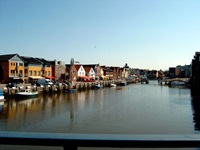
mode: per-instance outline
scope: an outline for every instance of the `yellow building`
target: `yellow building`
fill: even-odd
[[[33,80],[46,77],[47,78],[52,77],[52,69],[51,62],[44,60],[46,59],[41,58],[37,58],[21,56],[17,54],[8,54],[6,55],[0,55],[0,82],[3,83],[13,82],[13,80],[15,80],[14,82],[29,82],[29,79],[33,79]]]
[[[50,62],[45,60],[46,59],[40,58],[26,57],[22,56],[21,57],[25,62],[25,75],[29,77],[30,78],[34,79],[45,78],[51,78],[52,76],[52,67]]]

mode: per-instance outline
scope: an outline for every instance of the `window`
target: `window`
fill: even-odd
[[[32,71],[29,71],[29,75],[32,76]]]
[[[50,76],[50,71],[48,71],[48,76]]]
[[[22,73],[23,73],[21,69],[19,72],[19,76],[22,77]]]
[[[15,76],[15,71],[13,70],[11,70],[11,76]]]
[[[34,76],[36,76],[36,71],[34,71]]]
[[[38,76],[40,76],[40,71],[38,71]]]
[[[23,66],[23,63],[19,63],[19,66]]]

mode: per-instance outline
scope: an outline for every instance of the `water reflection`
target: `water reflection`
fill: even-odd
[[[73,93],[48,94],[40,95],[40,97],[28,100],[18,101],[12,99],[6,102],[0,114],[0,130],[17,131],[46,132],[78,133],[94,133],[127,134],[166,134],[171,133],[175,134],[184,133],[193,133],[194,129],[191,106],[191,98],[189,89],[182,89],[170,88],[166,86],[160,86],[155,82],[151,82],[148,84],[134,84],[123,87],[109,88],[105,88],[101,90],[89,90]]]
[[[200,97],[196,97],[198,96],[192,98],[192,100],[191,105],[192,103],[193,115],[193,119],[195,124],[194,127],[195,130],[200,130]]]

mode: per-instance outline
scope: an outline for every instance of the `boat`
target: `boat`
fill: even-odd
[[[78,90],[77,89],[71,88],[67,89],[65,89],[65,92],[68,93],[74,93]]]
[[[168,85],[173,86],[186,86],[186,82],[184,81],[173,81]]]
[[[15,96],[17,98],[21,98],[25,99],[37,97],[38,95],[38,91],[33,92],[29,89],[24,89],[26,90],[22,90],[16,93]]]
[[[95,86],[94,84],[94,89],[102,89],[103,87],[103,85],[97,84]]]
[[[144,78],[141,78],[141,84],[145,84],[144,83],[148,84],[149,82],[149,81],[146,77],[142,77]]]
[[[120,86],[126,86],[127,84],[127,82],[126,81],[122,81],[121,83],[120,81]]]
[[[2,90],[0,90],[0,105],[3,105],[5,100]]]
[[[112,83],[109,85],[112,87],[116,87],[116,84]]]

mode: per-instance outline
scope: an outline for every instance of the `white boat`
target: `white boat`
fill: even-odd
[[[116,84],[112,83],[109,85],[112,87],[116,87]]]
[[[94,89],[102,89],[103,87],[103,85],[97,84],[95,86],[94,84]]]
[[[0,90],[0,105],[3,105],[5,100],[2,90]]]
[[[23,98],[24,99],[29,98],[33,98],[38,96],[38,91],[33,92],[29,89],[24,89],[26,90],[21,90],[21,91],[16,93],[15,96],[18,98]]]
[[[186,86],[186,82],[182,81],[172,81],[171,84],[171,86]]]

